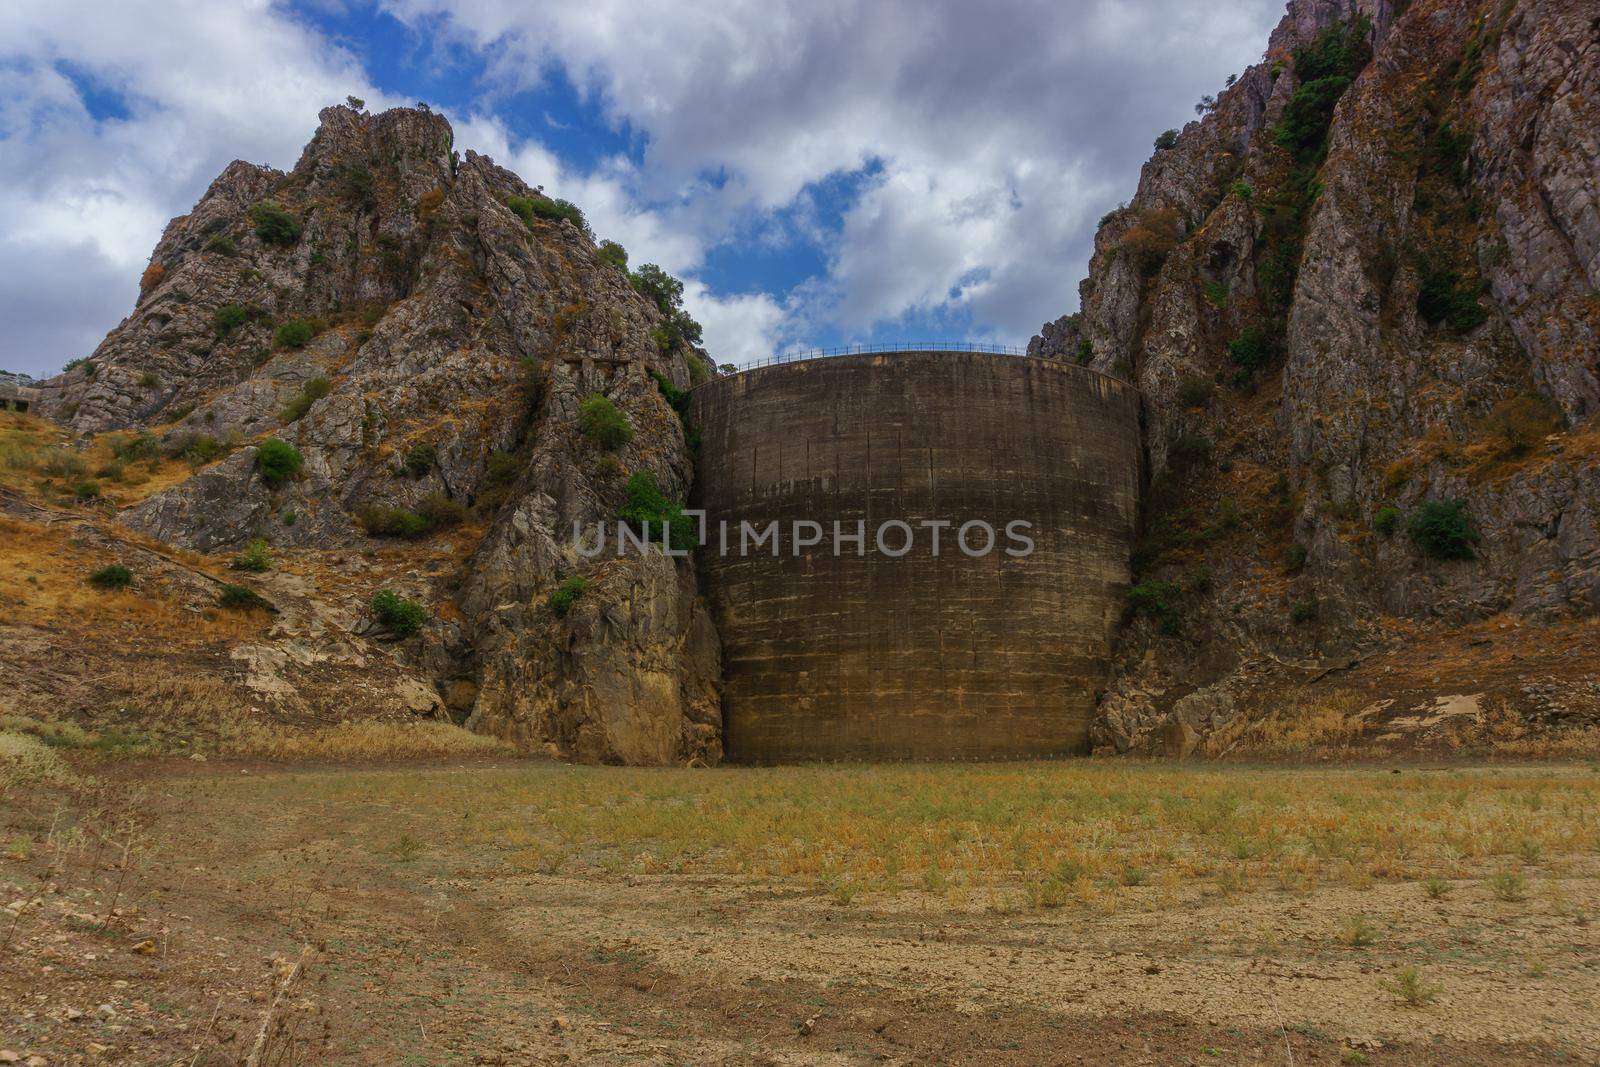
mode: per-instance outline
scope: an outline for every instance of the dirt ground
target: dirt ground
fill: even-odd
[[[112,767],[92,789],[36,791],[6,800],[0,828],[0,1062],[46,1064],[1047,1063],[1496,1064],[1600,1061],[1600,856],[1586,838],[1570,850],[1529,851],[1511,888],[1483,877],[1336,879],[1287,888],[1259,879],[1232,887],[1139,880],[1048,908],[991,893],[958,896],[916,887],[848,894],[801,877],[722,874],[699,862],[626,863],[576,856],[530,859],[525,843],[492,846],[525,782],[555,773],[540,765],[499,762],[294,770],[263,764],[166,760]],[[1588,792],[1553,792],[1541,768],[1492,768],[1483,783],[1522,804],[1585,804]],[[560,783],[599,791],[583,804],[614,807],[615,768],[580,768]],[[762,771],[661,771],[676,789]],[[1346,771],[1306,771],[1316,789],[1342,790]]]

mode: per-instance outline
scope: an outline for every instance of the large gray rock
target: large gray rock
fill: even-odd
[[[1029,350],[1069,358],[1086,339],[1096,367],[1133,379],[1144,394],[1146,445],[1154,478],[1141,578],[1170,585],[1180,628],[1139,615],[1123,633],[1121,662],[1100,705],[1096,744],[1117,751],[1194,747],[1177,722],[1203,736],[1216,716],[1197,714],[1191,696],[1283,663],[1306,662],[1386,640],[1384,616],[1402,615],[1425,627],[1453,627],[1505,611],[1548,621],[1596,610],[1600,487],[1586,432],[1600,395],[1600,72],[1592,9],[1569,0],[1518,0],[1488,9],[1468,0],[1397,6],[1384,0],[1292,0],[1262,63],[1245,72],[1211,111],[1145,165],[1136,197],[1102,224],[1077,313],[1050,324]],[[1298,85],[1293,50],[1355,13],[1370,18],[1373,58],[1337,103],[1305,214],[1296,222],[1266,200],[1295,167],[1273,136]],[[1405,534],[1402,523],[1428,501],[1463,500],[1479,537],[1470,560],[1427,560]],[[1484,280],[1482,325],[1428,323],[1418,309],[1425,281],[1446,269]],[[1235,393],[1228,344],[1248,326],[1277,319],[1283,344],[1253,388]],[[1297,270],[1286,310],[1269,303],[1269,253],[1285,232],[1298,232]],[[1397,507],[1403,527],[1387,536],[1372,529],[1382,507]],[[1208,441],[1211,455],[1178,463],[1170,448],[1181,439],[1191,457]],[[1451,131],[1471,141],[1462,161],[1451,155]],[[1147,255],[1152,232],[1172,235],[1158,255]]]
[[[420,589],[437,610],[424,636],[398,650],[432,675],[439,693],[482,729],[576,758],[629,762],[714,761],[720,756],[717,641],[697,596],[692,562],[661,559],[601,564],[580,559],[570,549],[571,526],[614,517],[629,473],[651,471],[668,497],[684,498],[692,468],[683,428],[654,379],[685,389],[704,353],[658,345],[661,313],[571,220],[523,220],[507,203],[538,191],[474,152],[455,161],[448,122],[424,110],[400,109],[376,116],[334,106],[290,174],[236,162],[215,181],[192,212],[166,227],[136,309],[97,349],[91,361],[47,383],[44,411],[74,430],[150,430],[171,450],[212,437],[226,453],[122,515],[125,524],[171,543],[213,552],[240,548],[256,537],[328,556],[348,579]],[[423,542],[378,541],[356,519],[370,506],[417,511],[442,498],[471,511],[466,527]],[[632,442],[610,454],[581,433],[578,406],[592,392],[607,395],[636,428]],[[256,471],[257,444],[269,436],[289,442],[305,459],[299,475],[274,487]],[[593,592],[570,619],[554,625],[543,602],[559,577],[593,571]],[[263,243],[249,212],[269,199],[296,217],[302,233],[289,244]],[[346,550],[381,548],[396,562],[385,579],[355,576]],[[321,332],[301,349],[274,344],[275,327],[294,318],[315,323]],[[318,379],[323,392],[292,422],[285,410]],[[222,330],[218,315],[245,308],[244,320]],[[432,462],[409,467],[414,451]]]

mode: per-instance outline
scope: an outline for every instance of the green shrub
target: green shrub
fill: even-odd
[[[234,241],[227,234],[216,233],[209,237],[204,246],[204,251],[226,256],[231,256],[235,254],[237,249]]]
[[[263,481],[270,487],[277,487],[298,473],[304,465],[304,457],[294,446],[274,437],[261,442],[258,446],[255,458],[255,466]]]
[[[156,437],[148,431],[141,431],[137,434],[132,436],[118,434],[113,436],[109,442],[112,454],[118,459],[129,462],[154,459],[162,453],[160,443]]]
[[[1209,401],[1213,393],[1213,384],[1210,378],[1197,375],[1185,375],[1178,383],[1177,396],[1181,403],[1187,408],[1203,408]]]
[[[70,451],[58,448],[48,448],[39,463],[40,470],[47,475],[54,477],[80,478],[87,472],[87,465],[83,458]]]
[[[574,576],[563,580],[550,595],[548,599],[549,606],[557,617],[565,617],[574,602],[580,598],[588,587],[588,580],[581,576]]]
[[[286,424],[297,421],[304,416],[315,402],[329,395],[332,389],[332,382],[323,376],[306,381],[297,395],[284,410],[281,414],[281,421]]]
[[[1340,75],[1313,80],[1300,85],[1292,95],[1274,132],[1274,139],[1278,145],[1291,153],[1302,164],[1315,160],[1322,151],[1335,106],[1351,84],[1351,78]]]
[[[1182,592],[1181,586],[1173,582],[1142,582],[1131,587],[1127,594],[1127,612],[1129,619],[1143,614],[1156,620],[1162,633],[1173,635],[1180,633],[1182,628],[1181,615],[1173,602]]]
[[[1318,611],[1318,606],[1315,600],[1298,601],[1291,605],[1289,612],[1290,621],[1297,624],[1309,621],[1316,618]]]
[[[371,608],[378,623],[398,637],[408,637],[416,633],[428,618],[426,610],[420,603],[402,597],[390,590],[382,589],[373,594]]]
[[[267,541],[259,538],[252,541],[246,551],[233,559],[230,564],[232,569],[253,573],[260,573],[269,570],[272,565],[272,555]]]
[[[280,324],[276,329],[274,335],[275,344],[280,348],[297,349],[305,347],[315,336],[315,331],[310,323],[302,319],[291,319]]]
[[[1079,341],[1075,356],[1075,361],[1080,365],[1087,365],[1092,361],[1094,354],[1092,343],[1089,339],[1083,338]]]
[[[369,504],[362,507],[357,514],[357,521],[369,536],[413,538],[425,535],[432,528],[426,518],[406,509],[374,504]]]
[[[536,218],[549,221],[564,220],[572,222],[584,235],[592,239],[593,234],[581,210],[570,201],[536,194],[528,197],[511,197],[506,202],[507,206],[517,214],[531,229]]]
[[[512,484],[526,463],[514,453],[494,450],[489,456],[486,464],[485,477],[485,484],[492,487],[503,487]]]
[[[1407,526],[1409,536],[1423,554],[1436,559],[1469,559],[1474,557],[1473,545],[1481,541],[1481,536],[1473,526],[1465,502],[1461,500],[1426,502],[1413,514]]]
[[[1372,56],[1367,39],[1372,29],[1370,19],[1363,15],[1353,19],[1336,21],[1323,30],[1313,41],[1294,50],[1294,69],[1298,83],[1274,132],[1275,142],[1293,154],[1301,165],[1313,164],[1322,154],[1335,105]]]
[[[418,513],[430,530],[443,528],[460,524],[466,518],[466,508],[462,503],[441,492],[435,492],[426,497],[418,507]]]
[[[301,226],[298,219],[275,202],[263,201],[254,205],[249,211],[257,235],[265,244],[292,245],[300,238]]]
[[[683,309],[682,300],[684,288],[683,283],[669,274],[656,264],[648,263],[629,275],[630,282],[637,291],[655,304],[665,319],[664,324],[651,330],[662,352],[667,352],[681,344],[698,345],[702,338],[702,327]]]
[[[699,544],[694,521],[684,513],[681,506],[668,500],[661,491],[653,472],[644,471],[634,474],[629,480],[626,487],[627,498],[618,519],[643,532],[648,522],[649,535],[653,541],[659,541],[664,523],[669,532],[668,537],[671,548],[681,551],[693,550]]]
[[[420,478],[427,474],[437,465],[437,451],[434,445],[425,442],[412,445],[407,451],[404,458],[405,469],[414,477]]]
[[[1175,129],[1167,129],[1156,138],[1154,144],[1155,149],[1163,151],[1172,149],[1177,145],[1179,138],[1179,131]]]
[[[93,571],[88,577],[88,581],[93,585],[102,589],[122,589],[127,587],[131,584],[133,577],[133,572],[125,566],[118,564],[110,564]]]
[[[248,310],[235,302],[221,306],[215,313],[213,319],[216,335],[220,338],[226,338],[232,331],[246,323],[250,317]]]
[[[609,450],[615,450],[624,446],[632,440],[635,432],[633,426],[606,396],[596,393],[584,398],[579,407],[580,424],[584,433],[594,442]]]
[[[98,482],[91,480],[82,480],[74,486],[74,495],[78,501],[85,502],[97,499],[101,496],[101,490]]]
[[[628,255],[626,249],[620,244],[611,240],[605,240],[600,243],[598,250],[599,258],[625,272],[628,265]]]
[[[685,360],[689,375],[691,387],[703,384],[714,377],[715,367],[709,358],[698,351],[690,349],[685,355]]]
[[[678,416],[687,445],[692,452],[699,448],[700,435],[698,429],[694,426],[691,415],[690,396],[688,391],[677,389],[670,380],[658,372],[651,370],[650,375],[656,384],[659,392]]]
[[[1260,323],[1248,325],[1228,346],[1229,359],[1236,366],[1248,373],[1264,368],[1272,362],[1277,350],[1276,340],[1271,330]]]
[[[348,204],[359,210],[370,210],[376,203],[375,179],[370,169],[357,163],[338,166],[333,172],[336,194]]]
[[[1283,560],[1285,569],[1291,573],[1297,573],[1304,569],[1308,559],[1308,549],[1302,544],[1296,543],[1289,546],[1284,555]]]
[[[1424,272],[1417,305],[1419,315],[1432,326],[1446,321],[1457,333],[1466,333],[1482,325],[1487,319],[1487,313],[1478,301],[1478,287],[1470,283],[1464,283],[1459,274],[1451,270],[1430,268]]]
[[[1247,201],[1253,200],[1254,195],[1253,187],[1242,179],[1235,179],[1230,186],[1230,192]]]
[[[1383,505],[1374,513],[1372,525],[1375,531],[1385,536],[1391,535],[1399,526],[1401,515],[1400,510],[1392,505]]]
[[[175,439],[171,447],[172,458],[182,458],[188,461],[192,467],[198,467],[210,462],[229,450],[225,444],[213,435],[200,433],[190,433]]]
[[[141,374],[139,380],[140,387],[146,389],[153,389],[158,388],[160,384],[160,377],[153,372],[148,371]]]
[[[270,608],[268,602],[252,589],[246,586],[231,584],[223,584],[220,590],[218,603],[223,609],[245,611]]]

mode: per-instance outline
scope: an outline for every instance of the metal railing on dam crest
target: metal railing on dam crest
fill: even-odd
[[[723,379],[759,369],[834,357],[884,355],[908,353],[971,353],[1036,358],[1047,357],[1030,357],[1026,349],[1018,346],[968,342],[930,341],[905,343],[865,344],[817,348],[783,353],[738,366],[732,371],[718,376]],[[1082,371],[1136,389],[1131,382],[1112,374],[1077,363],[1062,363]]]

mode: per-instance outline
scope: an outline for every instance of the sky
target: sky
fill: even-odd
[[[233,158],[289,169],[316,128],[318,109],[357,95],[372,109],[426,102],[454,123],[458,148],[473,148],[581,207],[599,236],[621,241],[634,263],[656,262],[686,281],[686,299],[715,361],[744,364],[776,353],[843,344],[942,340],[1022,345],[1045,322],[1075,309],[1098,218],[1131,196],[1156,134],[1194,119],[1193,104],[1260,57],[1284,0],[914,0],[15,0],[0,6],[0,363],[0,368],[42,376],[87,353],[134,307],[138,278],[167,220],[186,211]]]

